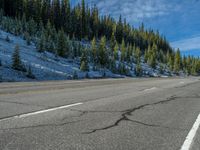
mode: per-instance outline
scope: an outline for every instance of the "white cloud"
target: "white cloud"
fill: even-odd
[[[102,14],[110,14],[116,18],[118,18],[120,14],[125,18],[127,18],[127,21],[131,23],[136,22],[140,22],[146,19],[154,17],[166,15],[170,13],[172,11],[176,11],[178,7],[178,5],[175,5],[171,3],[167,0],[120,0],[122,1],[116,0],[99,0],[101,1],[95,0],[88,0],[88,2],[93,4],[96,3]]]
[[[171,45],[175,48],[180,48],[181,51],[185,51],[199,49],[200,51],[200,36],[198,36],[190,38],[177,41],[171,43]]]

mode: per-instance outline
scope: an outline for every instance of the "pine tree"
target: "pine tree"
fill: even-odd
[[[99,14],[98,10],[96,6],[94,6],[94,8],[92,10],[92,19],[91,17],[92,23],[92,28],[93,36],[97,37],[96,38],[100,36],[98,34],[99,30],[100,26],[99,28],[100,25],[99,22],[100,24]]]
[[[169,51],[167,51],[166,60],[166,62],[165,62],[168,66],[169,68],[170,64],[169,61],[170,63],[170,58],[171,56]]]
[[[116,39],[118,43],[121,42],[122,42],[123,36],[123,27],[122,18],[120,14],[119,20],[117,24],[116,31]]]
[[[12,62],[13,60],[12,67],[13,69],[21,71],[26,71],[21,61],[19,49],[19,47],[17,44],[15,47],[15,50],[12,57]]]
[[[162,50],[158,52],[158,54],[157,58],[158,62],[163,63],[165,62],[165,56],[163,55],[165,55]]]
[[[130,72],[129,67],[128,69],[124,63],[120,63],[118,67],[119,73],[125,75],[129,75]]]
[[[38,23],[41,21],[42,17],[41,14],[42,16],[42,4],[41,0],[35,0],[35,4],[34,8],[38,10],[36,11],[35,12],[34,20]]]
[[[163,74],[164,70],[164,68],[162,64],[159,65],[159,70],[160,74]]]
[[[155,56],[154,55],[150,55],[149,60],[148,58],[148,63],[151,67],[155,69],[156,65]]]
[[[119,48],[117,41],[114,48],[114,60],[118,60],[119,59],[118,56],[119,58],[118,54]]]
[[[53,41],[56,41],[56,37],[57,35],[55,31],[55,29],[51,24],[49,20],[48,21],[48,22],[46,26],[45,35],[45,49],[50,52],[55,52],[55,42]]]
[[[116,62],[114,58],[113,57],[110,61],[109,68],[113,73],[116,73],[117,69],[116,66]]]
[[[174,70],[177,74],[179,72],[181,68],[180,69],[181,65],[181,56],[179,48],[176,52],[175,56],[174,65]]]
[[[34,36],[37,32],[37,23],[31,18],[27,23],[27,31],[30,36]],[[21,30],[19,29],[17,30],[20,30],[15,33],[18,34],[19,34]],[[21,24],[20,25],[21,27]]]
[[[200,75],[200,58],[198,56],[197,61],[197,74]]]
[[[81,38],[84,38],[86,36],[86,32],[85,34],[86,30],[86,17],[85,4],[85,0],[82,0],[81,7]]]
[[[0,25],[2,22],[4,13],[3,12],[3,8],[2,10],[0,5]]]
[[[144,62],[147,63],[149,55],[148,54],[148,50],[145,50],[144,57]]]
[[[81,63],[80,70],[86,72],[84,71],[89,71],[88,60],[87,52],[85,48],[82,52],[81,61]]]
[[[135,70],[135,75],[138,76],[142,76],[142,68],[140,63],[137,63]]]
[[[40,40],[39,38],[37,45],[38,52],[44,52],[45,50],[45,44],[46,46],[45,41],[46,41],[45,36],[43,31],[41,34]]]
[[[72,34],[74,37],[73,33],[74,35],[72,28],[73,30],[73,26],[75,26],[75,23],[72,24],[72,18],[74,18],[74,14],[70,12],[72,11],[71,8],[69,0],[62,0],[61,12],[61,16],[62,26],[67,34],[71,36],[69,37],[72,37]]]
[[[108,62],[108,56],[106,52],[106,37],[104,37],[106,36],[102,37],[100,42],[98,50],[99,56],[99,62],[102,67],[105,67]]]
[[[90,70],[88,69],[88,65],[86,61],[82,61],[81,63],[80,70],[85,72],[86,71]]]
[[[197,75],[197,63],[196,59],[193,58],[191,72],[191,74],[195,76]]]
[[[135,47],[134,54],[135,61],[137,64],[141,62],[141,52],[139,47],[137,47],[136,49]]]
[[[151,49],[148,49],[148,59],[147,63],[153,68],[155,69],[157,64],[157,45],[154,43]]]
[[[76,40],[75,42],[75,38],[74,35],[71,41],[71,46],[73,55],[72,53],[73,58],[72,56],[73,59],[77,57],[78,57],[78,52],[79,54],[78,50],[78,46]]]
[[[173,53],[169,55],[169,60],[168,65],[171,71],[175,70],[174,69],[174,53]]]
[[[52,0],[51,16],[51,22],[54,23],[54,24],[57,30],[58,29],[61,27],[60,21],[61,23],[60,17],[61,19],[61,11],[60,4],[60,0]]]
[[[43,0],[41,6],[41,14],[42,20],[44,24],[47,24],[49,17],[50,12],[49,14],[50,11],[50,6],[51,0]]]
[[[182,65],[184,73],[188,72],[187,71],[187,57],[185,56],[183,56]]]
[[[128,45],[127,51],[126,60],[130,63],[131,62],[132,54],[132,46]]]
[[[121,51],[121,61],[123,62],[127,60],[125,60],[126,56],[126,48],[124,39],[122,40]]]
[[[83,49],[81,44],[78,42],[77,45],[77,56],[80,57],[81,57],[81,53],[82,49]]]
[[[26,32],[24,36],[25,36],[25,38],[27,45],[31,45],[31,38],[28,32]]]
[[[92,59],[95,66],[98,62],[97,53],[96,41],[96,38],[94,37],[91,43],[92,55]]]
[[[192,66],[191,65],[191,60],[192,62],[191,56],[188,56],[187,59],[187,71],[188,75],[191,75],[191,70]]]
[[[0,10],[4,10],[4,4],[5,6],[4,0],[1,0],[0,6]]]
[[[65,49],[67,49],[66,46],[66,41],[65,43],[66,39],[65,36],[64,31],[62,28],[58,33],[58,37],[57,50],[57,54],[62,57],[64,57],[67,50]]]
[[[115,29],[113,29],[110,41],[110,47],[113,52],[114,50],[114,48],[116,44],[115,33]],[[114,28],[114,27],[113,26],[113,28]]]

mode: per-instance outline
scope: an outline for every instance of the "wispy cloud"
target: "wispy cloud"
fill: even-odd
[[[120,14],[126,18],[128,22],[132,23],[136,22],[140,22],[144,20],[144,19],[151,18],[159,16],[167,15],[168,14],[172,11],[177,10],[176,6],[168,1],[166,0],[125,0],[121,1],[117,0],[88,0],[88,3],[91,4],[96,4],[100,10],[102,14],[111,14],[113,17],[118,18]]]
[[[200,51],[200,35],[195,37],[190,38],[177,41],[171,43],[171,45],[175,48],[180,48],[181,51],[195,50],[199,49]]]

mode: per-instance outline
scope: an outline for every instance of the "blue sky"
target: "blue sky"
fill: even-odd
[[[100,10],[101,14],[109,14],[117,19],[121,13],[127,20],[129,23],[136,27],[143,22],[147,28],[149,27],[159,31],[162,34],[170,41],[171,45],[175,48],[180,48],[183,54],[192,54],[200,56],[200,0],[85,0],[90,5],[94,5],[95,3]],[[72,4],[77,3],[81,0],[71,0]]]

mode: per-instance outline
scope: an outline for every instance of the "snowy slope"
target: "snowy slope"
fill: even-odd
[[[0,81],[29,81],[33,80],[26,77],[26,73],[21,72],[11,69],[12,63],[12,55],[14,51],[16,45],[18,44],[20,48],[20,53],[21,59],[26,68],[31,67],[32,71],[36,78],[35,80],[61,80],[72,79],[74,72],[77,72],[78,78],[82,79],[88,76],[91,78],[102,78],[105,74],[101,71],[91,71],[87,73],[80,71],[80,63],[78,60],[66,59],[59,57],[55,56],[55,55],[48,52],[41,53],[37,52],[35,45],[32,43],[29,47],[26,42],[26,41],[21,38],[5,32],[0,29],[0,58],[2,65],[0,68]],[[155,70],[151,68],[146,64],[142,62],[142,68],[146,76],[168,76],[170,73],[166,70],[163,75],[159,75],[159,67]],[[106,77],[118,78],[119,77],[125,77],[125,76],[113,74],[110,70],[106,70]],[[134,71],[131,71],[130,74],[131,76],[135,77]],[[136,64],[132,64],[132,66],[126,66],[130,68],[134,68]],[[9,37],[10,41],[6,41],[7,36]],[[90,66],[91,70],[93,68]]]
[[[25,73],[24,73],[17,71],[11,69],[12,61],[12,55],[14,51],[15,46],[18,44],[20,48],[20,53],[21,59],[27,69],[30,65],[31,66],[33,74],[35,75],[37,80],[53,80],[72,79],[73,75],[75,71],[78,73],[79,78],[84,78],[86,75],[86,73],[81,72],[79,68],[79,62],[75,60],[71,60],[58,57],[53,54],[46,52],[42,53],[38,53],[34,44],[27,46],[26,41],[21,38],[22,37],[17,37],[13,35],[0,30],[0,59],[2,63],[3,66],[0,67],[0,77],[7,81],[27,81],[31,80],[27,78]],[[100,72],[96,72],[92,71],[88,73],[89,77],[94,78],[98,78],[102,77],[102,73]],[[108,71],[107,72],[107,76],[112,77],[120,77],[119,75],[115,75]],[[8,42],[4,39],[8,36],[10,40],[10,42]]]

